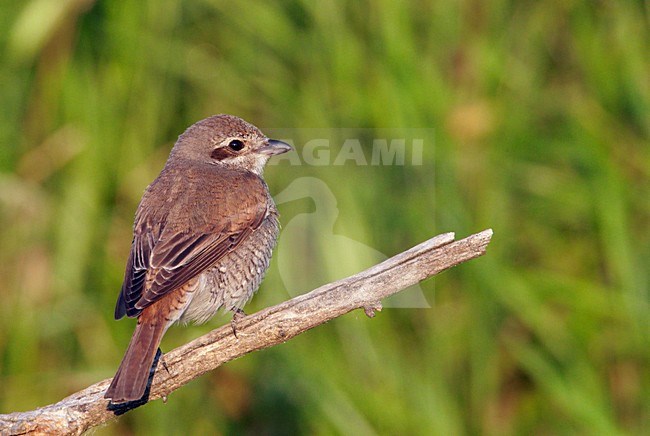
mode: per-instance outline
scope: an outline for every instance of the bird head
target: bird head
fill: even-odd
[[[180,136],[173,149],[170,156],[228,167],[247,170],[259,175],[263,174],[263,168],[271,156],[289,151],[293,147],[283,142],[267,138],[257,127],[237,117],[231,115],[219,114],[202,120],[192,125]]]

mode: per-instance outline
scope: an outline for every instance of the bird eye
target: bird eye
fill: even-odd
[[[230,142],[228,145],[231,149],[235,151],[239,151],[243,149],[245,145],[244,144],[241,140],[236,139],[231,141]]]

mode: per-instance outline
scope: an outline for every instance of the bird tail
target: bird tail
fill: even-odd
[[[104,397],[110,398],[112,403],[122,403],[141,399],[145,393],[150,373],[159,345],[166,330],[166,323],[164,318],[151,320],[144,319],[140,317],[124,357]]]

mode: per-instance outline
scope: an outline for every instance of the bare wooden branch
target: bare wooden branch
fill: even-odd
[[[453,233],[441,234],[358,274],[323,286],[310,292],[243,318],[237,324],[237,336],[234,335],[230,325],[223,326],[165,354],[164,359],[166,370],[159,365],[152,384],[150,400],[165,397],[175,390],[197,377],[245,354],[284,342],[309,329],[356,309],[362,309],[371,317],[381,308],[381,300],[442,271],[484,254],[492,235],[490,229],[455,242]],[[56,403],[31,411],[0,415],[0,435],[42,434],[81,434],[88,429],[115,418],[114,414],[107,409],[108,401],[102,397],[111,379],[105,379]]]

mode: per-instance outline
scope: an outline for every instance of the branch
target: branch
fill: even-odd
[[[453,233],[441,234],[358,274],[320,287],[310,292],[243,318],[237,322],[237,337],[234,336],[230,325],[223,326],[165,354],[164,359],[167,369],[157,370],[153,381],[149,400],[163,398],[190,381],[228,362],[251,352],[285,342],[307,330],[356,309],[363,308],[368,316],[373,317],[375,310],[381,310],[380,300],[460,263],[483,255],[492,235],[493,230],[489,229],[456,242]],[[107,409],[108,401],[102,397],[111,379],[105,379],[54,404],[31,411],[0,415],[0,434],[80,434],[88,429],[113,419],[115,415]]]

